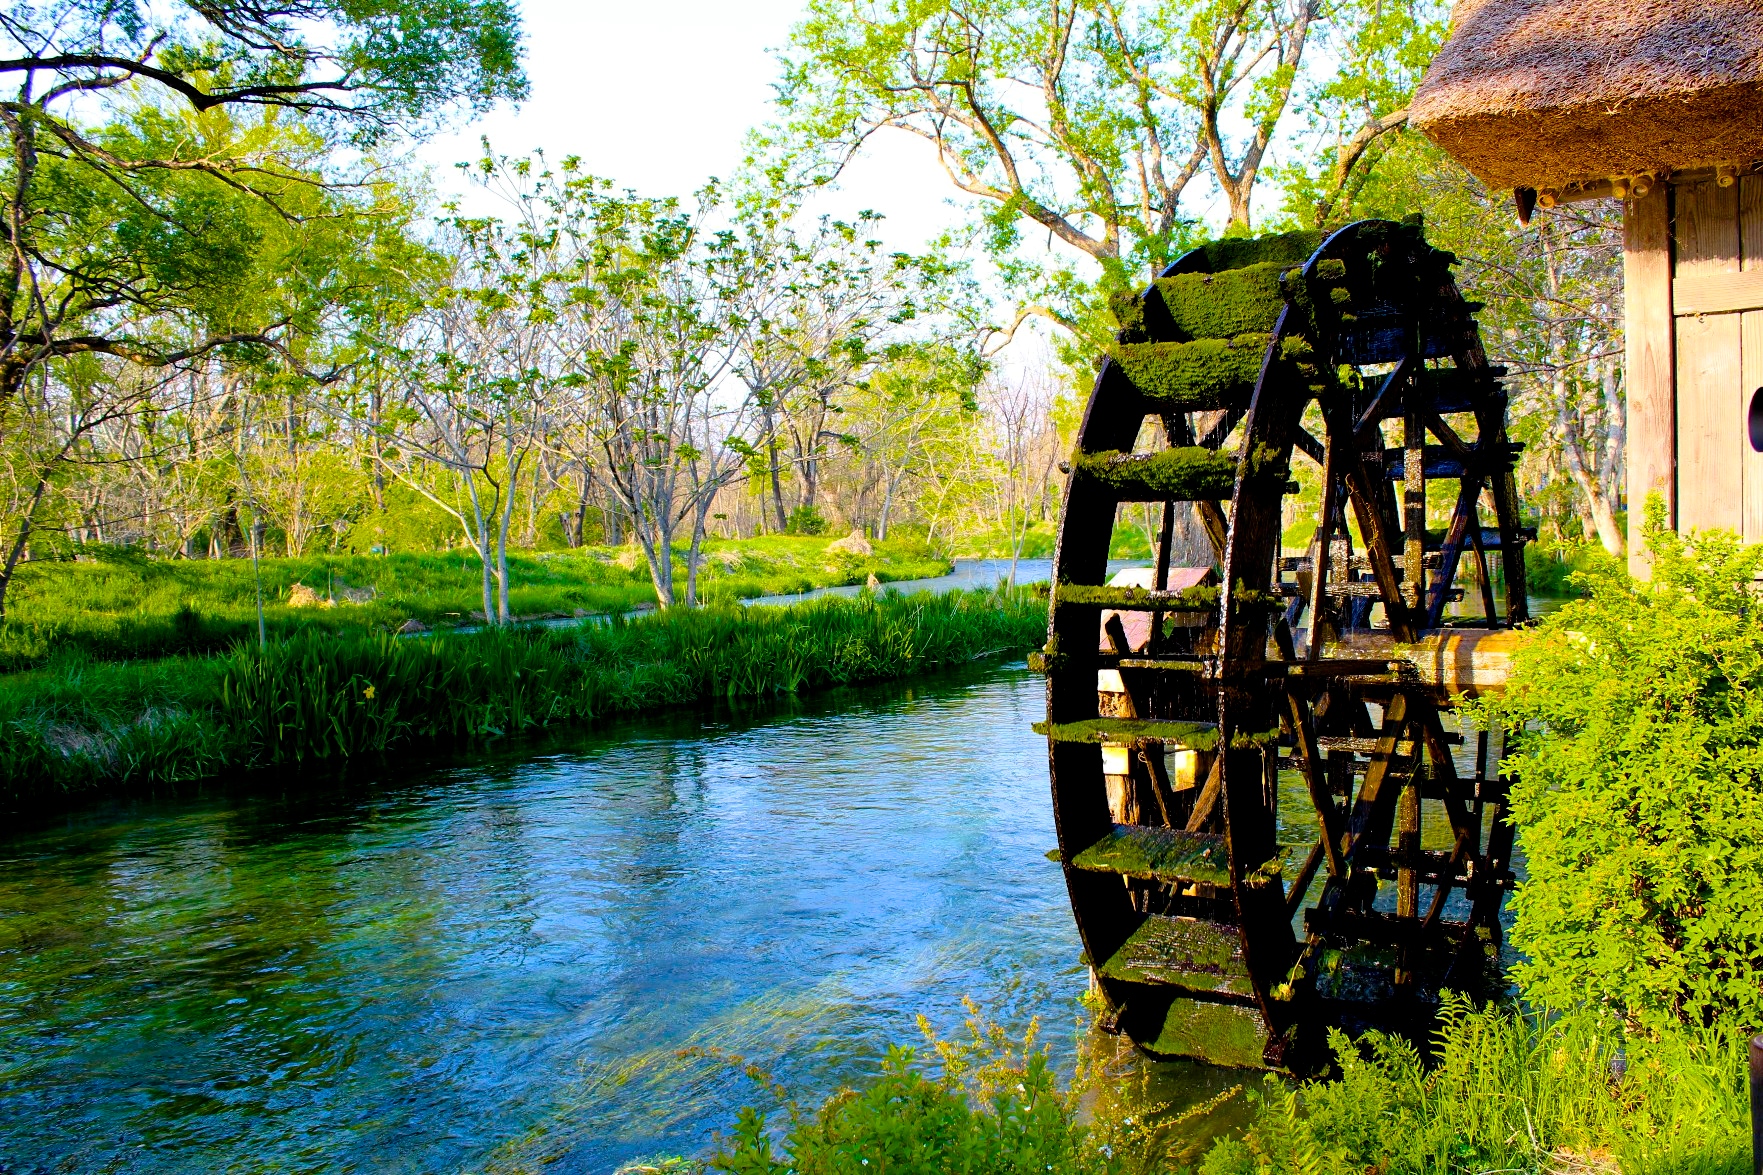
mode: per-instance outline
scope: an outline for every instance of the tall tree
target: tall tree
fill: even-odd
[[[1252,223],[1254,190],[1301,88],[1361,59],[1337,48],[1391,7],[1409,15],[1403,28],[1427,36],[1415,0],[1394,7],[1375,0],[1178,0],[1131,3],[1126,0],[814,0],[792,37],[781,95],[784,123],[769,143],[783,166],[823,179],[835,174],[872,134],[891,127],[925,139],[954,186],[976,200],[1006,282],[1025,295],[1017,315],[1041,314],[1098,343],[1108,334],[1093,288],[1132,286],[1160,268],[1193,236],[1206,186],[1225,197],[1230,229],[1245,232]],[[1406,94],[1374,87],[1345,87],[1339,96],[1371,99],[1373,109],[1362,129],[1373,138],[1403,124]],[[1024,233],[1042,234],[1065,245],[1065,260],[1039,260],[1022,247]],[[1334,39],[1312,69],[1318,32]],[[1348,172],[1358,156],[1340,155]]]

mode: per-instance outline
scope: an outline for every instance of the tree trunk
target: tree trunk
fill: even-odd
[[[776,532],[782,534],[787,528],[787,519],[781,487],[781,475],[775,433],[768,429],[768,443],[770,466],[769,473],[772,498],[775,510]]]
[[[34,525],[34,516],[47,487],[47,477],[39,477],[29,505],[20,521],[20,529],[8,554],[3,568],[0,568],[0,621],[4,621],[6,614],[6,598],[18,563],[27,550],[30,533]]]

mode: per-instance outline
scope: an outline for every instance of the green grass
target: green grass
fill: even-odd
[[[159,560],[107,547],[90,561],[25,563],[8,595],[6,622],[0,626],[0,671],[41,664],[58,649],[77,648],[103,660],[222,650],[256,635],[255,587],[250,560]],[[310,630],[338,633],[394,629],[412,617],[431,626],[467,623],[482,609],[480,568],[470,552],[376,556],[337,555],[261,560],[266,626],[279,637]],[[950,566],[919,541],[879,543],[869,558],[827,551],[832,539],[778,536],[707,544],[700,595],[711,603],[865,581],[871,573],[882,582],[943,575]],[[510,609],[519,618],[638,610],[656,602],[648,571],[635,548],[600,548],[510,555]],[[335,606],[290,607],[290,589],[301,584]],[[676,560],[678,591],[685,589],[683,560]]]
[[[1045,597],[1025,591],[871,596],[823,599],[788,607],[748,609],[735,604],[664,612],[578,627],[499,630],[402,638],[383,633],[302,631],[274,640],[265,650],[245,643],[229,653],[185,655],[140,662],[97,662],[78,650],[61,652],[45,667],[0,677],[0,804],[25,808],[81,793],[204,778],[225,770],[343,758],[424,743],[470,744],[542,727],[707,700],[757,698],[925,672],[990,653],[1023,650],[1044,639]]]
[[[1633,1175],[1739,1175],[1750,1170],[1749,1123],[1742,1033],[1686,1030],[1659,1037],[1630,1036],[1589,1010],[1547,1019],[1500,1007],[1476,1012],[1460,1001],[1447,1006],[1431,1061],[1408,1043],[1374,1033],[1357,1042],[1334,1033],[1337,1068],[1330,1078],[1293,1086],[1277,1078],[1250,1079],[1180,1113],[1149,1096],[1150,1083],[1095,1060],[1093,1043],[1066,1089],[1058,1088],[1032,1035],[1018,1046],[976,1016],[967,1042],[931,1041],[932,1058],[895,1048],[874,1077],[807,1110],[770,1088],[783,1116],[744,1109],[702,1167],[682,1162],[671,1170],[709,1169],[755,1175],[868,1175],[872,1172],[1059,1172],[1071,1175],[1270,1175],[1460,1175],[1560,1175],[1569,1171]]]

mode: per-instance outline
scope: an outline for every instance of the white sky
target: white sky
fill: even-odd
[[[800,0],[646,0],[636,3],[601,0],[523,0],[530,98],[517,110],[502,108],[419,146],[415,158],[431,166],[439,193],[457,193],[461,187],[452,165],[480,157],[479,137],[487,135],[497,153],[520,155],[541,147],[552,160],[578,154],[586,170],[649,196],[687,196],[711,176],[730,177],[743,158],[745,132],[769,119],[777,69],[773,52],[784,45],[802,7]],[[846,217],[868,207],[887,216],[880,233],[890,247],[914,251],[960,215],[947,201],[954,192],[927,146],[903,133],[878,135],[823,208]]]

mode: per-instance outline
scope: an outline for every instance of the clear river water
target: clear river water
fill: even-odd
[[[87,809],[0,839],[0,1171],[498,1170],[607,1171],[640,1155],[698,1152],[763,1092],[729,1064],[681,1050],[718,1048],[761,1064],[805,1102],[871,1070],[887,1044],[916,1041],[918,1012],[946,1031],[960,1025],[964,995],[1017,1032],[1038,1016],[1061,1063],[1073,1056],[1084,974],[1053,846],[1043,741],[1028,729],[1043,707],[1041,683],[1018,664],[982,666],[916,684],[846,690],[747,715],[672,713],[462,759],[399,758],[347,773],[232,781],[198,794]]]
[[[702,1153],[742,1106],[770,1101],[735,1065],[691,1050],[720,1050],[764,1067],[805,1105],[872,1071],[888,1044],[918,1042],[918,1013],[946,1034],[962,1025],[964,996],[1017,1034],[1038,1018],[1060,1068],[1075,1058],[1085,977],[1054,847],[1044,741],[1029,730],[1044,708],[1042,683],[1018,661],[737,712],[672,712],[451,758],[405,754],[350,770],[222,781],[178,796],[97,806],[0,834],[0,1173],[165,1171],[608,1172],[637,1157]],[[1191,1105],[1243,1078],[1232,1071],[1179,1063],[1148,1067],[1160,1101]],[[990,585],[1000,569],[978,564],[950,577]],[[1306,812],[1294,775],[1282,816]],[[1045,577],[1044,563],[1025,564],[1018,578]]]

